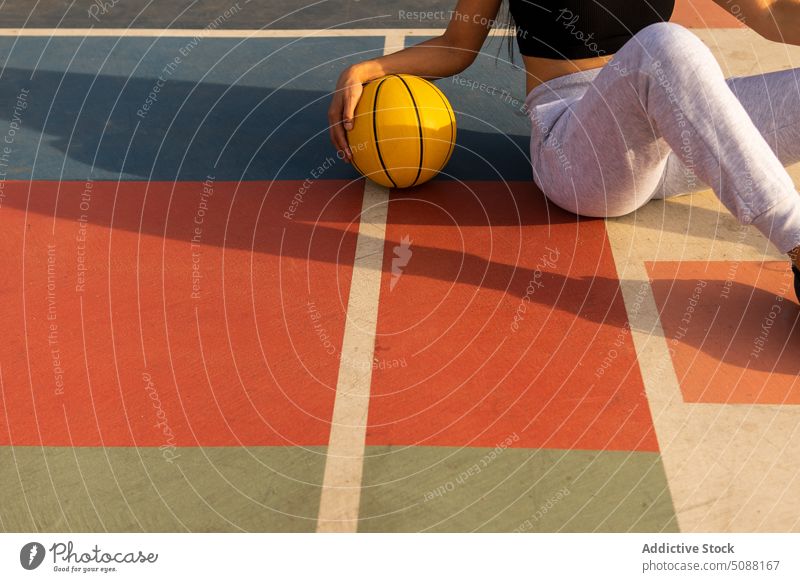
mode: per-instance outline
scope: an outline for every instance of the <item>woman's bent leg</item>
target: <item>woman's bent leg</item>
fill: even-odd
[[[789,175],[727,83],[715,58],[701,40],[687,29],[674,23],[662,22],[643,28],[616,53],[612,62],[602,68],[580,99],[570,104],[532,156],[546,195],[556,204],[578,214],[592,216],[619,216],[637,209],[656,195],[670,152],[674,152],[686,168],[691,168],[698,178],[711,187],[729,211],[743,224],[754,224],[782,253],[800,245],[800,198]]]
[[[800,162],[800,69],[796,68],[753,75],[727,78],[726,82],[776,156],[784,166]],[[695,192],[710,187],[697,177],[691,169],[686,167],[674,151],[668,157],[661,183],[658,187],[654,198],[667,198]]]

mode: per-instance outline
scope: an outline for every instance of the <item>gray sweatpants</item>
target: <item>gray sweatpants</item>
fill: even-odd
[[[626,215],[654,198],[664,198],[711,188],[740,223],[755,225],[782,253],[800,245],[800,196],[784,166],[800,160],[800,68],[726,79],[712,52],[695,34],[677,23],[659,22],[637,32],[605,66],[552,79],[533,88],[524,103],[531,122],[531,153],[534,181],[553,204],[582,216],[607,217]]]

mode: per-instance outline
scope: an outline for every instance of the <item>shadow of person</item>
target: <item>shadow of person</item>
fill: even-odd
[[[794,296],[791,274],[788,262],[782,262],[702,263],[668,263],[657,266],[651,285],[658,307],[667,345],[682,352],[675,371],[686,376],[701,390],[713,380],[714,384],[727,383],[732,401],[754,402],[736,393],[749,393],[763,388],[752,383],[766,381],[777,391],[791,388],[800,372],[800,309]],[[747,370],[766,372],[765,376],[741,376]],[[784,395],[794,394],[793,400],[800,402],[800,391],[794,389]],[[782,402],[784,398],[776,398],[774,402]]]
[[[191,213],[196,205],[196,183],[213,175],[222,204],[244,203],[258,216],[257,233],[233,222],[205,236],[202,244],[247,249],[256,253],[281,254],[307,260],[337,263],[343,259],[336,250],[343,239],[354,247],[355,230],[344,227],[358,219],[363,182],[351,166],[337,162],[319,179],[312,179],[310,194],[348,199],[342,207],[334,204],[321,225],[302,219],[281,223],[281,213],[291,195],[322,161],[333,157],[325,122],[329,93],[292,87],[278,88],[170,79],[144,116],[141,108],[157,78],[10,68],[3,69],[0,91],[0,115],[10,117],[19,88],[26,87],[31,95],[22,125],[25,131],[16,136],[7,178],[22,180],[106,180],[111,191],[124,181],[146,191],[159,179],[156,196],[169,192],[171,214]],[[460,130],[459,144],[445,175],[426,185],[392,194],[388,221],[390,233],[385,248],[399,244],[402,234],[391,235],[392,227],[435,227],[444,231],[436,243],[416,243],[414,260],[409,272],[417,276],[462,284],[524,297],[535,257],[557,229],[566,255],[598,257],[591,245],[608,248],[602,221],[582,219],[549,205],[530,179],[525,136]],[[542,275],[549,291],[537,294],[536,301],[596,322],[621,327],[625,324],[624,311],[609,307],[621,298],[615,274],[584,269],[545,269]],[[117,212],[92,211],[88,222],[186,242],[186,234],[169,227],[169,216],[145,213],[140,199],[120,200]],[[512,238],[517,252],[498,259],[477,248],[459,250],[440,244],[460,229],[487,230],[499,240]],[[61,219],[78,219],[80,208],[36,196],[41,183],[35,181],[29,194],[7,197],[3,205]],[[294,229],[297,243],[281,247],[279,235],[286,228]],[[421,200],[412,212],[392,211],[414,199]],[[664,227],[682,233],[685,225],[665,221]],[[581,240],[580,229],[594,223],[598,225]],[[307,241],[314,237],[320,242],[309,255]],[[703,351],[720,349],[698,341]],[[780,369],[791,369],[791,365],[779,360]]]

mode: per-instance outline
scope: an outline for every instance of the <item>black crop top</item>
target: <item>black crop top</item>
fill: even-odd
[[[517,42],[522,55],[560,59],[576,59],[608,55],[617,51],[639,30],[650,24],[671,19],[675,0],[509,0],[509,8],[515,23]]]

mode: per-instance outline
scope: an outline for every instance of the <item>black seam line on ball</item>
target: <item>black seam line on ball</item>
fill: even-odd
[[[455,123],[454,115],[451,115],[450,108],[447,103],[443,94],[436,85],[426,80],[434,89],[436,93],[442,101],[444,107],[448,114],[448,118],[451,120],[450,131],[450,144],[446,158],[445,165],[450,157],[452,153],[454,146],[454,142],[453,127]],[[440,171],[444,168],[444,164],[437,170]]]
[[[423,161],[423,135],[421,121],[418,108],[412,92],[405,80],[400,76],[395,74],[394,76],[398,78],[403,84],[408,92],[412,102],[418,123],[419,141],[419,148],[420,154],[417,174],[411,186],[414,186],[420,178]]]
[[[376,121],[377,115],[377,109],[378,97],[382,84],[387,80],[385,77],[378,85],[375,92],[373,107],[373,131],[376,149],[381,166],[385,174],[394,187],[397,188],[397,184],[392,178],[383,160],[377,133],[377,125]]]

